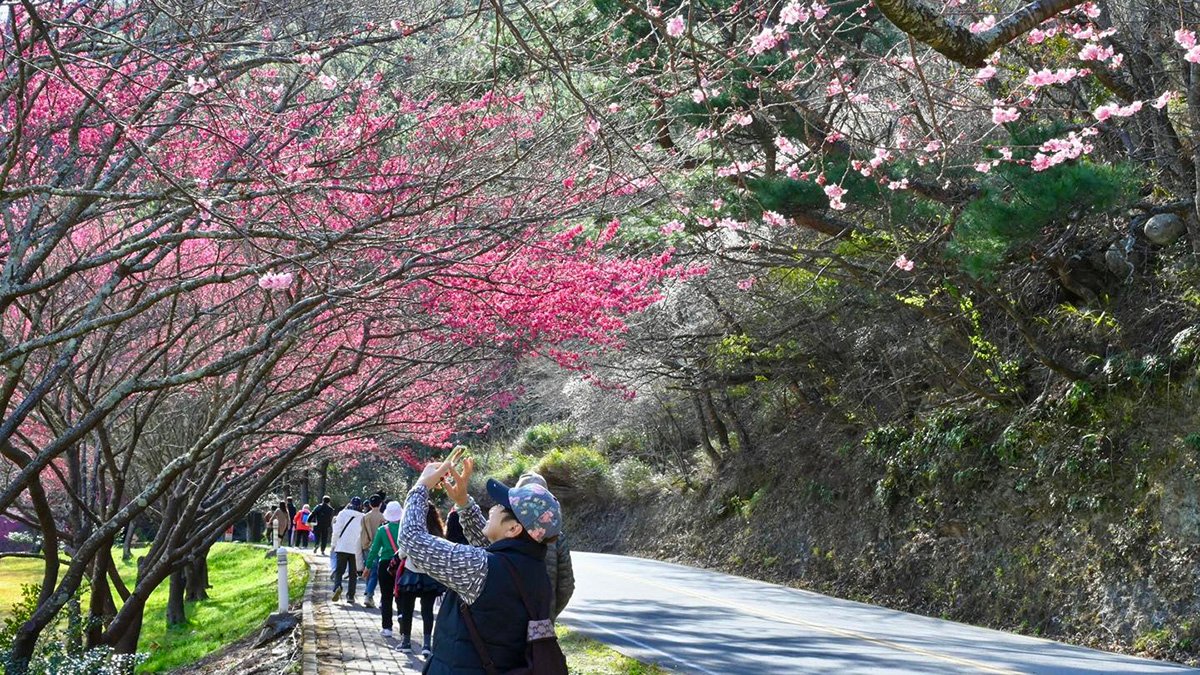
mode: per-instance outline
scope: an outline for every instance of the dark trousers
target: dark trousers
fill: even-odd
[[[337,562],[336,569],[334,573],[334,581],[333,588],[338,589],[342,587],[342,578],[344,573],[349,572],[349,578],[347,600],[354,601],[356,592],[358,576],[356,566],[356,557],[353,553],[337,552]]]
[[[315,526],[314,530],[316,541],[314,545],[314,551],[319,547],[320,551],[323,555],[326,554],[326,550],[330,544],[331,534],[330,528],[319,526]]]
[[[434,605],[438,592],[420,594],[402,593],[397,598],[400,604],[400,631],[403,636],[410,636],[415,604],[418,597],[420,598],[423,624],[424,643],[430,645],[434,622]]]
[[[393,628],[393,609],[400,610],[400,600],[394,597],[394,576],[387,571],[388,560],[383,560],[377,564],[377,574],[381,598],[379,606],[381,613],[382,628],[390,630]]]
[[[308,530],[293,530],[293,537],[292,546],[306,549],[309,542],[308,538],[309,532]]]

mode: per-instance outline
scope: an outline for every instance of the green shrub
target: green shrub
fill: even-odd
[[[595,450],[586,446],[576,444],[563,448],[556,448],[547,453],[538,464],[536,469],[546,480],[554,494],[561,500],[573,501],[578,500],[591,501],[609,496],[612,491],[609,461],[601,454]]]
[[[522,474],[534,469],[540,459],[530,455],[517,453],[512,455],[508,455],[505,462],[497,468],[485,472],[508,485],[513,485]]]
[[[519,437],[513,449],[515,453],[539,456],[551,449],[568,443],[574,436],[574,429],[567,423],[558,422],[554,423],[542,423],[531,426]]]
[[[663,489],[663,479],[654,472],[653,468],[645,462],[635,458],[624,458],[612,467],[612,478],[616,491],[620,498],[628,502],[636,503],[656,494]]]

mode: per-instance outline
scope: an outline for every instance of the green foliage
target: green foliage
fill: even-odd
[[[137,667],[149,657],[145,654],[125,655],[114,654],[109,647],[83,649],[83,635],[87,625],[80,617],[79,606],[82,593],[78,593],[67,604],[68,621],[53,625],[40,636],[28,672],[32,675],[131,675]],[[21,584],[21,598],[9,608],[0,631],[0,663],[6,666],[1,671],[7,670],[8,655],[18,631],[37,609],[40,588],[39,584]]]
[[[977,429],[963,412],[943,411],[920,423],[912,430],[896,425],[884,425],[867,433],[862,441],[868,456],[882,465],[884,474],[876,484],[875,497],[882,506],[893,507],[905,500],[910,500],[923,510],[935,513],[941,510],[943,495],[968,490],[983,480],[987,469],[995,460],[982,439],[987,437],[986,429]]]
[[[556,422],[554,423],[542,423],[531,426],[524,433],[515,449],[519,453],[534,455],[540,455],[553,448],[562,445],[574,437],[574,430],[568,423]]]
[[[827,207],[829,202],[821,187],[812,181],[796,180],[778,174],[773,177],[752,178],[746,181],[747,188],[756,198],[762,210],[770,210],[784,215]]]
[[[606,457],[594,449],[580,444],[576,444],[561,448],[556,448],[547,453],[536,466],[536,470],[545,478],[560,499],[597,499],[607,497],[611,492],[610,465]]]
[[[961,213],[950,249],[951,254],[959,259],[967,272],[976,277],[987,276],[1006,260],[1011,251],[1031,241],[1047,226],[1064,223],[1087,212],[1106,212],[1121,208],[1136,195],[1141,174],[1131,164],[1105,165],[1084,160],[1059,165],[1042,172],[1011,163],[1001,163],[982,179],[982,192]]]
[[[659,493],[663,487],[662,480],[650,465],[645,462],[633,457],[627,457],[613,465],[611,474],[614,485],[618,495],[623,501],[630,503],[637,503],[647,499]]]
[[[1200,433],[1195,433],[1195,432],[1186,435],[1183,440],[1186,446],[1193,451],[1200,452]]]

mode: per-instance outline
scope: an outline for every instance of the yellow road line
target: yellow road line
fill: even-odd
[[[877,638],[854,631],[832,627],[771,612],[760,612],[750,611],[719,597],[654,582],[639,576],[617,572],[601,567],[601,573],[625,578],[635,582],[650,585],[669,592],[687,595],[726,607],[738,613],[765,618],[796,625],[827,633],[864,641],[888,648],[915,654],[977,669],[982,671],[1004,675],[1022,675],[1022,672],[990,665],[980,662]]]

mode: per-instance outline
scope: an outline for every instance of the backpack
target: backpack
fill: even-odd
[[[459,606],[472,642],[480,658],[487,675],[568,675],[566,660],[557,640],[549,608],[541,612],[534,611],[516,570],[511,562],[501,555],[496,557],[503,561],[518,590],[522,601],[531,619],[528,623],[526,643],[525,665],[500,673],[489,655],[475,624],[469,608],[465,603],[460,602]],[[533,618],[541,616],[546,618]]]

